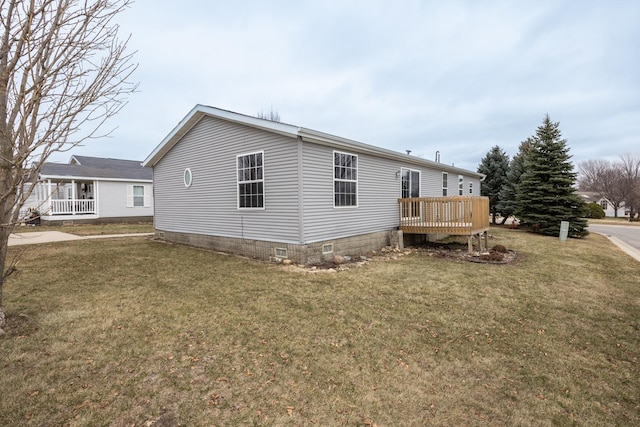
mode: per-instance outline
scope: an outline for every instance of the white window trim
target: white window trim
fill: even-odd
[[[464,194],[464,176],[462,175],[458,175],[458,195],[461,196]]]
[[[422,197],[422,174],[421,170],[417,169],[405,168],[401,168],[400,187],[400,194],[401,198],[405,198],[403,194],[402,181],[403,173],[408,171],[409,175],[409,198],[412,198],[411,193],[411,172],[418,172],[418,187],[419,193],[417,197]],[[405,204],[401,213],[403,219],[410,218],[420,218],[421,206],[420,204],[412,204],[410,206]]]
[[[266,179],[265,173],[266,169],[265,165],[266,161],[264,153],[264,149],[259,151],[256,151],[244,153],[236,155],[235,160],[234,168],[236,183],[237,204],[236,205],[238,210],[245,210],[250,211],[265,210],[266,206],[266,187],[265,183]],[[250,155],[262,154],[262,180],[250,181],[240,181],[238,177],[238,158]],[[258,182],[262,182],[263,186],[263,200],[262,207],[240,207],[240,197],[239,184],[241,183]]]
[[[184,172],[183,173],[183,181],[186,188],[192,187],[191,186],[193,182],[193,174],[190,168],[185,168]],[[189,176],[189,180],[187,183],[187,173]]]
[[[473,194],[473,182],[469,182],[469,194]]]
[[[442,196],[444,197],[448,196],[448,172],[442,172]],[[446,176],[446,180],[445,178]],[[445,193],[446,191],[446,195]]]
[[[360,166],[359,155],[343,151],[333,150],[332,154],[331,165],[332,166],[331,173],[332,178],[333,176],[332,185],[332,193],[333,205],[334,209],[351,209],[358,208],[359,204],[359,186]],[[335,155],[336,153],[355,157],[357,166],[356,167],[356,174],[357,178],[355,180],[337,179],[335,177]],[[355,196],[356,201],[355,205],[341,206],[336,206],[335,199],[335,185],[336,181],[351,182],[355,182],[356,192]]]
[[[128,184],[126,188],[126,207],[131,208],[147,208],[151,206],[151,186],[147,184]],[[143,188],[143,206],[134,206],[134,197],[133,190],[134,186],[138,186]]]
[[[402,181],[403,171],[408,171],[410,175],[412,171],[413,172],[418,172],[419,189],[419,193],[418,197],[422,197],[422,184],[421,186],[422,180],[422,171],[418,169],[404,168],[403,166],[401,169],[400,180],[400,184],[401,198],[402,196]],[[411,189],[409,187],[409,193]]]

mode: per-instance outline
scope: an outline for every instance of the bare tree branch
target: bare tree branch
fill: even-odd
[[[128,38],[118,39],[117,16],[131,4],[131,0],[0,0],[1,23],[0,34],[0,329],[3,325],[2,288],[7,272],[5,268],[8,237],[18,217],[20,209],[34,188],[42,165],[53,153],[67,151],[88,139],[106,135],[111,132],[103,127],[107,120],[119,112],[126,103],[126,99],[138,86],[129,80],[138,65],[133,62],[133,54],[127,51]]]

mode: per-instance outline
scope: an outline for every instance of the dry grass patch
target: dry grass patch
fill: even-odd
[[[138,239],[71,242],[28,247],[17,273],[5,288],[5,307],[8,313],[8,334],[0,340],[0,412],[8,425],[145,425],[156,420],[166,425],[628,425],[640,424],[639,372],[640,340],[640,264],[615,249],[603,236],[563,242],[517,230],[492,230],[494,241],[518,252],[518,260],[512,265],[487,265],[437,258],[418,252],[394,261],[381,261],[334,274],[295,273],[278,266],[195,249]]]
[[[120,234],[143,233],[149,233],[154,232],[153,224],[149,222],[141,223],[124,223],[102,224],[81,224],[53,226],[15,226],[14,233],[57,231],[82,236],[101,235]]]
[[[609,217],[598,219],[588,219],[589,224],[617,225],[640,226],[640,221],[636,221],[630,222],[628,218],[620,217],[617,218]]]

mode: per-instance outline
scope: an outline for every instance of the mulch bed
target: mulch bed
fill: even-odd
[[[291,265],[290,268],[302,271],[311,272],[334,272],[346,270],[356,267],[360,267],[370,262],[393,260],[397,259],[415,252],[424,254],[428,256],[441,258],[457,262],[470,262],[503,265],[511,263],[516,260],[516,252],[505,248],[492,249],[488,252],[484,253],[475,252],[471,254],[468,253],[468,247],[466,243],[452,242],[429,242],[423,245],[405,248],[402,252],[396,248],[387,247],[380,250],[372,252],[364,256],[348,257],[343,257],[343,262],[338,263],[331,261],[327,261],[307,266]]]

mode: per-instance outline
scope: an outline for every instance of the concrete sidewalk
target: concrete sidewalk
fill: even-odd
[[[155,233],[138,233],[122,234],[102,235],[82,236],[56,231],[45,231],[42,232],[12,233],[9,238],[8,246],[12,246],[56,242],[77,240],[98,239],[108,238],[127,237],[150,236]]]

